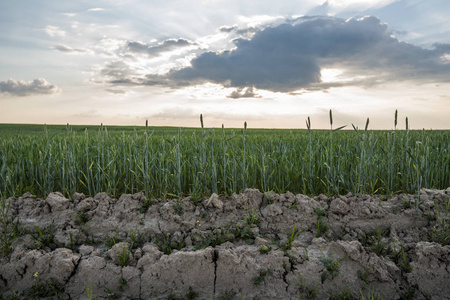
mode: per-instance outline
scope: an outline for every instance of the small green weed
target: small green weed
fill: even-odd
[[[54,240],[54,222],[52,222],[52,224],[46,228],[42,230],[37,226],[35,226],[35,227],[37,231],[36,233],[31,233],[32,238],[33,236],[34,242],[34,248],[37,249],[41,249],[47,247],[54,251],[57,247]]]
[[[370,248],[370,250],[379,256],[387,254],[391,240],[385,241],[387,242],[383,242],[384,236],[388,235],[389,231],[386,231],[382,234],[381,229],[377,228],[370,234],[364,234],[361,238],[360,240],[362,245]]]
[[[354,297],[351,293],[348,287],[346,290],[342,291],[330,291],[330,294],[329,299],[332,300],[356,300],[359,298]]]
[[[329,225],[321,218],[318,219],[317,228],[317,232],[316,237],[322,237],[329,229]]]
[[[73,232],[69,232],[69,236],[70,242],[65,246],[68,248],[74,250],[75,246],[79,245],[80,243],[81,238],[83,234],[80,230],[75,236],[71,233]]]
[[[90,279],[89,281],[89,285],[84,284],[86,285],[84,286],[88,299],[89,300],[98,300],[98,299],[94,294],[94,286],[91,281]]]
[[[416,290],[413,286],[409,286],[405,293],[402,295],[400,297],[401,300],[411,300],[415,298]]]
[[[173,252],[174,248],[175,250],[179,250],[185,247],[185,243],[184,242],[180,243],[176,241],[173,240],[173,235],[171,234],[167,234],[162,233],[162,234],[157,235],[154,241],[154,242],[160,251],[167,255],[169,255]]]
[[[409,263],[405,252],[402,246],[401,257],[401,266],[403,270],[407,273],[411,272],[413,268]]]
[[[360,270],[358,270],[357,273],[357,277],[364,282],[364,285],[363,285],[365,289],[368,289],[369,280],[369,276],[372,272],[370,270],[366,270],[363,272]]]
[[[325,209],[321,207],[317,207],[315,211],[315,214],[319,217],[317,218],[325,217],[329,214],[328,213]]]
[[[123,267],[127,266],[129,264],[131,257],[131,251],[128,247],[126,244],[126,246],[124,245],[121,253],[118,253],[118,261],[120,266]],[[117,248],[116,246],[116,250],[117,252]]]
[[[364,295],[362,291],[360,291],[361,296],[361,300],[379,300],[377,299],[383,300],[384,298],[385,297],[381,296],[373,290],[368,292],[370,293],[364,296]]]
[[[259,215],[254,212],[248,213],[247,212],[247,216],[245,220],[246,224],[251,225],[255,224],[255,225],[259,226],[260,222],[260,218]]]
[[[450,222],[448,222],[448,217],[443,216],[441,214],[441,210],[435,202],[435,212],[436,224],[433,228],[430,233],[430,239],[432,242],[436,242],[444,246],[450,245]],[[444,207],[445,215],[448,216],[449,213],[450,198]]]
[[[110,236],[106,237],[105,242],[105,247],[107,250],[112,248],[116,243],[120,242],[119,235],[118,237],[118,232],[116,231],[113,236]]]
[[[339,259],[334,259],[332,254],[331,253],[330,257],[322,257],[321,260],[323,263],[326,269],[321,275],[322,283],[327,279],[328,279],[330,274],[331,275],[333,279],[334,278],[338,276],[339,272],[340,262],[344,259],[338,260]]]
[[[147,212],[150,206],[154,203],[152,199],[150,199],[144,198],[142,202],[142,205],[139,211],[141,212],[139,213],[143,213],[143,214]]]
[[[76,218],[74,222],[75,225],[80,226],[85,224],[90,221],[86,213],[82,211],[78,211],[80,212],[74,212]]]
[[[5,297],[2,293],[0,296],[0,300],[18,300],[20,299],[16,291],[12,288],[10,288],[9,292],[10,293],[6,295],[6,299]]]
[[[312,287],[312,288],[303,283],[303,276],[301,272],[299,275],[299,281],[297,284],[298,288],[300,293],[304,293],[307,300],[308,299],[315,299],[317,295],[318,291],[317,290],[319,283],[318,281],[314,287]],[[299,299],[301,298],[299,297],[298,297]]]
[[[218,227],[213,230],[208,232],[206,236],[194,247],[195,251],[197,249],[202,249],[206,248],[210,246],[214,247],[222,244],[229,241],[233,241],[235,237],[233,233],[232,234],[233,229],[230,229],[230,225],[226,227]]]
[[[198,298],[199,294],[193,290],[194,289],[190,286],[186,295],[185,294],[185,299],[188,300],[193,300],[197,298]]]
[[[65,287],[54,278],[53,277],[49,279],[49,282],[41,282],[38,278],[38,274],[37,272],[33,275],[34,279],[34,284],[26,291],[26,295],[33,299],[37,299],[47,297],[51,297],[55,296],[57,300],[58,299],[63,299]]]
[[[300,231],[296,230],[296,224],[295,224],[292,229],[291,233],[287,233],[287,241],[284,243],[279,243],[281,242],[276,243],[278,247],[278,249],[282,250],[285,254],[292,248],[293,240],[294,242],[295,238],[305,231],[305,229],[301,230]]]
[[[272,247],[271,246],[263,245],[261,247],[260,245],[259,252],[262,254],[268,254],[272,249]]]
[[[106,292],[106,299],[120,299],[120,296],[116,293],[105,286],[103,287],[105,294]]]
[[[125,291],[128,287],[128,283],[125,278],[121,276],[119,279],[119,287],[120,291]]]
[[[260,269],[259,271],[259,275],[253,278],[252,277],[252,281],[255,286],[259,286],[260,284],[264,282],[265,277],[271,273],[271,270],[269,269]]]
[[[135,249],[143,245],[144,242],[143,239],[142,235],[137,231],[137,229],[136,227],[133,231],[129,232],[129,236],[128,234],[129,239],[128,239],[130,246],[131,249]]]
[[[225,293],[217,297],[217,300],[230,300],[234,299],[234,298],[236,294],[236,292],[230,291],[226,291]]]
[[[174,209],[175,213],[179,215],[179,216],[183,215],[184,211],[183,210],[183,204],[180,202],[178,201],[172,204],[172,208]]]

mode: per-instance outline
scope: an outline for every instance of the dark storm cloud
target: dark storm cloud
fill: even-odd
[[[182,85],[206,82],[213,82],[232,87],[243,88],[249,86],[279,92],[289,92],[319,84],[321,80],[321,68],[328,67],[343,68],[347,74],[360,76],[375,75],[379,81],[417,79],[443,80],[448,81],[450,73],[450,65],[442,63],[441,55],[448,52],[449,44],[437,44],[433,50],[425,49],[400,41],[391,35],[388,26],[375,17],[370,16],[359,19],[346,20],[330,17],[309,17],[297,19],[289,24],[284,24],[274,27],[269,27],[255,33],[251,40],[239,39],[235,41],[236,49],[229,51],[204,53],[191,61],[191,66],[177,70],[172,70],[168,75],[168,79]],[[357,84],[365,84],[359,80]]]
[[[180,48],[194,45],[196,44],[185,39],[179,39],[170,39],[166,40],[159,44],[154,46],[150,46],[147,44],[139,42],[128,41],[126,45],[127,50],[134,53],[139,53],[146,54],[151,57],[159,56],[161,53],[171,51]]]
[[[61,89],[55,85],[51,84],[44,79],[40,78],[32,81],[28,81],[8,79],[8,80],[0,82],[0,96],[19,96],[19,97],[35,95],[56,94],[60,93]]]

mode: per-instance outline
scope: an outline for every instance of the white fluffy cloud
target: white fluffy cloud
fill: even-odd
[[[40,78],[30,81],[16,80],[10,79],[0,82],[0,95],[3,96],[19,96],[19,97],[35,95],[52,94],[59,94],[61,91],[61,89],[55,85],[51,84],[44,79]]]

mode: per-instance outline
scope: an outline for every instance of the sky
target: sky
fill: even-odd
[[[0,123],[140,125],[168,126],[199,127],[201,113],[206,127],[242,127],[246,121],[249,128],[306,128],[305,120],[310,116],[312,128],[329,128],[329,110],[333,111],[333,127],[354,125],[363,128],[368,117],[370,129],[394,129],[394,113],[398,110],[398,128],[404,128],[406,116],[412,129],[450,129],[450,0],[301,0],[258,1],[254,0],[151,0],[118,0],[88,1],[28,0],[6,1],[0,0]]]

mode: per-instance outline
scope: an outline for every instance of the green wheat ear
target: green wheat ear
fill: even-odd
[[[332,112],[332,111],[330,108],[329,115],[330,121],[330,125],[333,125]]]
[[[397,124],[398,110],[396,108],[395,114],[395,118],[394,125],[396,128]]]

